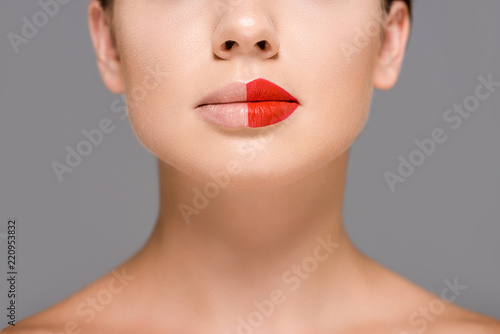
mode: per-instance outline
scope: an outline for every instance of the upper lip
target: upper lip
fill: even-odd
[[[285,101],[298,103],[298,100],[285,90],[279,86],[265,79],[256,79],[247,84],[243,82],[232,82],[214,91],[206,96],[198,102],[197,107],[212,104],[217,104],[238,103],[264,101]],[[252,94],[248,94],[249,86],[250,83],[252,86]]]

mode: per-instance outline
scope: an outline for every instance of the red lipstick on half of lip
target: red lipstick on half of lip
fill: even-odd
[[[204,118],[217,124],[229,127],[262,127],[274,124],[287,118],[298,108],[299,104],[298,100],[285,90],[279,86],[265,79],[257,79],[246,84],[239,82],[232,83],[214,92],[203,99],[197,107]]]
[[[290,94],[287,91],[271,82],[264,79],[257,79],[247,84],[247,100],[249,101],[248,120],[250,127],[260,127],[273,124],[283,120],[290,116],[298,107],[298,101]]]

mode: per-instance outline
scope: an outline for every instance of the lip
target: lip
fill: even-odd
[[[297,109],[300,104],[298,100],[284,89],[268,80],[260,78],[247,83],[239,82],[233,82],[211,93],[199,101],[196,108],[204,119],[215,124],[232,128],[249,127],[253,128],[271,125],[281,121],[287,118]]]

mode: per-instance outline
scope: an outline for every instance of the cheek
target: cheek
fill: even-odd
[[[316,86],[317,98],[311,102],[311,109],[319,111],[317,116],[321,121],[320,130],[325,139],[329,144],[333,152],[340,153],[348,149],[363,129],[368,118],[372,93],[372,53],[367,49],[352,57],[348,63],[343,58],[336,45],[330,49],[330,55],[334,55],[330,61],[325,59],[321,70],[316,73],[323,73],[316,78]]]
[[[332,23],[326,20],[317,26],[324,29],[309,30],[309,35],[306,43],[301,40],[295,40],[294,44],[300,50],[307,50],[303,55],[299,53],[300,64],[298,77],[302,78],[300,85],[304,99],[301,126],[302,140],[307,140],[313,149],[305,154],[315,155],[316,161],[324,164],[337,157],[349,148],[362,131],[368,118],[373,89],[373,72],[380,40],[380,28],[374,18],[369,23],[366,16],[359,18],[349,18]],[[307,26],[304,22],[304,32]]]
[[[120,20],[117,24],[117,37],[123,69],[123,77],[125,81],[125,93],[128,107],[130,124],[141,144],[152,153],[176,167],[184,169],[185,161],[193,162],[193,155],[202,160],[207,151],[200,150],[200,144],[207,140],[197,129],[190,108],[193,100],[191,91],[195,82],[194,70],[201,61],[198,50],[186,49],[185,42],[195,34],[185,23],[177,22],[183,20],[181,15],[174,15],[167,20],[156,17],[154,12],[142,9],[147,20],[142,20],[128,13],[137,12],[124,3],[120,8]],[[157,22],[169,22],[161,25]],[[198,44],[199,49],[204,47]]]

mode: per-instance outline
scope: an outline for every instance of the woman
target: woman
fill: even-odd
[[[122,0],[92,1],[88,13],[90,31],[103,81],[113,93],[125,93],[131,125],[142,145],[158,157],[160,181],[160,210],[155,229],[142,249],[120,266],[58,304],[6,329],[5,333],[391,333],[500,333],[500,322],[453,305],[453,291],[461,288],[457,282],[437,297],[367,257],[354,247],[346,234],[342,219],[342,205],[349,150],[367,121],[373,88],[389,89],[396,83],[405,52],[411,22],[411,1],[354,0],[350,1],[243,0],[197,1]]]

